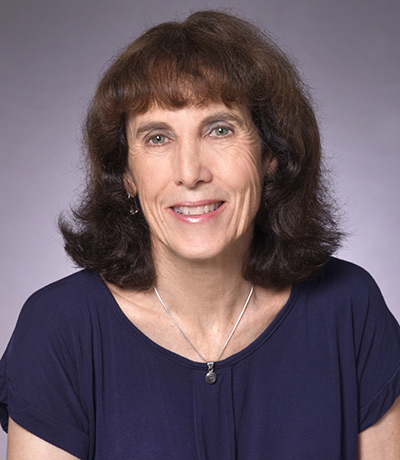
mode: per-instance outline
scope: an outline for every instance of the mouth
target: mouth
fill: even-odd
[[[173,211],[179,214],[181,214],[187,216],[198,216],[202,215],[207,214],[216,210],[223,204],[222,200],[221,202],[217,202],[199,206],[186,206],[172,207]]]

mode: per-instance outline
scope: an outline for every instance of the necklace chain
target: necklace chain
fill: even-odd
[[[216,380],[216,376],[213,371],[214,365],[214,361],[210,361],[206,360],[189,339],[177,322],[165,304],[155,286],[154,285],[154,290],[161,304],[162,305],[174,324],[191,347],[200,358],[207,364],[208,368],[208,373],[206,376],[206,381],[209,383],[214,383]],[[240,314],[230,334],[215,361],[218,361],[220,357],[221,357],[227,346],[238,326],[240,321],[244,314],[253,293],[254,289],[254,284],[253,284]]]

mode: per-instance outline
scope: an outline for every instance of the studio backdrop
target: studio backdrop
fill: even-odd
[[[35,290],[76,270],[63,252],[63,243],[56,224],[58,215],[76,201],[83,178],[81,157],[80,126],[100,73],[107,61],[128,42],[148,27],[167,20],[182,19],[194,10],[216,8],[228,10],[263,27],[296,61],[315,98],[321,128],[326,163],[341,211],[342,226],[348,235],[343,248],[336,255],[365,267],[376,279],[392,312],[400,320],[400,306],[397,295],[400,271],[398,238],[400,223],[400,130],[400,27],[400,4],[396,0],[348,1],[292,0],[201,1],[189,0],[93,0],[87,1],[29,0],[2,0],[0,22],[0,80],[1,226],[0,233],[1,255],[0,353],[4,351],[24,301]],[[6,436],[0,432],[0,459],[6,459]]]

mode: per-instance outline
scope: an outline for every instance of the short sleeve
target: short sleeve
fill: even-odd
[[[4,430],[8,430],[8,416],[18,424],[37,436],[81,459],[87,459],[89,446],[88,421],[81,390],[84,377],[78,371],[82,358],[82,344],[73,325],[65,311],[65,305],[59,302],[55,291],[51,295],[38,292],[27,301],[22,310],[15,330],[0,364],[0,420]]]
[[[400,328],[398,323],[387,307],[380,291],[373,279],[367,275],[367,281],[362,289],[362,308],[354,307],[354,315],[359,317],[354,321],[355,327],[355,345],[356,349],[359,407],[359,433],[378,422],[389,409],[400,394]],[[357,286],[357,291],[362,286]]]

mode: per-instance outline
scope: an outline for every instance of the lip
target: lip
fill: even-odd
[[[169,212],[175,217],[181,221],[189,223],[199,223],[206,222],[216,217],[222,212],[225,207],[225,202],[221,200],[201,200],[203,201],[190,202],[186,201],[177,203],[169,208]],[[187,215],[176,212],[173,208],[188,207],[194,207],[212,205],[218,204],[221,203],[219,207],[213,211],[210,211],[204,214],[194,215]]]
[[[171,206],[171,208],[176,207],[193,207],[202,206],[219,203],[224,203],[224,201],[223,200],[213,199],[214,200],[210,200],[190,201],[184,201],[176,203]]]

